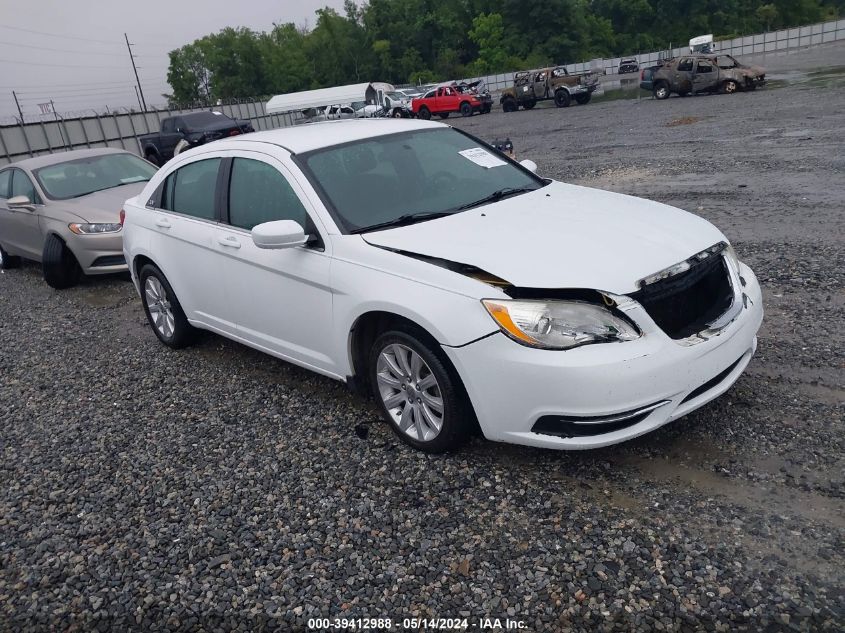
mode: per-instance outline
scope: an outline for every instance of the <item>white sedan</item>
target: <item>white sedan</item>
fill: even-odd
[[[189,150],[170,161],[125,208],[124,252],[153,331],[164,344],[177,349],[190,343],[196,327],[209,330],[372,393],[397,434],[411,446],[431,452],[454,448],[478,427],[487,439],[558,449],[585,449],[613,444],[642,435],[696,409],[729,389],[751,360],[763,314],[761,290],[753,272],[737,258],[724,235],[707,221],[664,204],[539,178],[531,162],[515,163],[466,133],[441,124],[414,120],[362,120],[323,123],[239,136]]]

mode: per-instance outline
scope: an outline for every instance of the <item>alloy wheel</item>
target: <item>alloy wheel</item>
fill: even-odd
[[[423,442],[431,441],[438,436],[442,428],[444,416],[444,404],[441,390],[436,378],[423,358],[411,348],[401,344],[394,343],[385,347],[379,355],[376,369],[377,375],[378,391],[383,403],[391,418],[400,430],[412,439]]]
[[[174,315],[165,289],[159,279],[153,276],[148,276],[145,282],[145,295],[148,311],[155,327],[162,336],[169,339],[173,336],[175,327]]]

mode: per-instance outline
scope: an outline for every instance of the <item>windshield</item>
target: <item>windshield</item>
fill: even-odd
[[[210,112],[199,112],[181,116],[187,129],[194,129],[203,128],[209,126],[217,125],[221,123],[231,121],[226,115]]]
[[[536,189],[544,186],[545,182],[471,137],[450,128],[438,128],[383,136],[314,151],[301,156],[299,162],[320,193],[342,230],[348,233],[391,221],[413,214],[433,214],[459,212],[460,208],[505,189]]]
[[[61,200],[80,197],[91,193],[132,183],[149,181],[158,169],[146,161],[131,154],[116,153],[83,158],[47,166],[33,171],[36,177],[47,196],[52,199]]]

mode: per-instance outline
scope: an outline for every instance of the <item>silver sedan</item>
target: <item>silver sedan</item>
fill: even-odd
[[[41,263],[45,282],[58,289],[74,286],[81,274],[94,275],[126,271],[127,267],[123,257],[120,213],[125,200],[138,194],[157,170],[154,165],[126,151],[106,148],[72,151],[31,158],[0,168],[0,268],[6,269],[18,266],[22,257]]]

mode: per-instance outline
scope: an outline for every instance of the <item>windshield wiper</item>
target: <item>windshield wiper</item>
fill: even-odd
[[[456,209],[458,211],[464,210],[476,207],[487,203],[496,202],[510,196],[537,190],[537,188],[531,187],[523,187],[521,188],[504,188],[496,191],[480,199],[461,206]]]
[[[454,211],[446,211],[444,212],[422,212],[406,214],[392,220],[387,221],[368,226],[355,229],[350,231],[351,234],[355,234],[362,233],[384,228],[403,226],[413,224],[417,222],[433,219],[450,215],[452,215]]]

